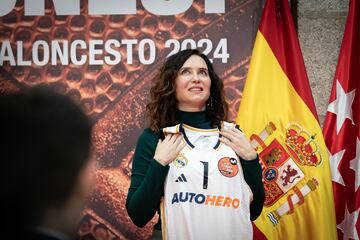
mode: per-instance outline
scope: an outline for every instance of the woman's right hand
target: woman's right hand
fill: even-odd
[[[167,134],[164,140],[159,140],[155,151],[154,158],[157,162],[164,166],[168,165],[170,163],[175,160],[176,157],[186,144],[183,140],[183,138],[182,134]]]

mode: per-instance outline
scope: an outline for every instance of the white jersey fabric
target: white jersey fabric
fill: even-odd
[[[163,239],[173,239],[186,240],[195,239],[200,240],[207,239],[252,239],[252,227],[250,219],[250,203],[252,199],[252,193],[244,178],[242,168],[236,153],[229,147],[219,141],[219,129],[199,129],[180,124],[175,126],[163,129],[164,134],[182,132],[187,145],[183,149],[175,160],[171,163],[164,187],[164,198],[161,204]],[[228,128],[235,128],[235,124],[223,122],[221,127]]]

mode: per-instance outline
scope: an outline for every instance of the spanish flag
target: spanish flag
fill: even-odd
[[[250,139],[252,144],[257,150],[263,171],[263,180],[266,196],[262,214],[255,222],[254,239],[311,239],[328,240],[337,238],[331,177],[328,155],[319,123],[300,48],[287,0],[267,0],[263,12],[253,51],[252,57],[237,119],[237,123]]]

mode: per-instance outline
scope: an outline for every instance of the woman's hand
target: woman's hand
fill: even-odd
[[[230,129],[228,130],[221,130],[220,133],[222,136],[220,139],[221,143],[222,142],[233,149],[239,157],[240,157],[245,160],[254,160],[257,156],[255,149],[251,146],[250,142],[246,137],[244,133],[237,129]]]
[[[183,148],[186,145],[184,141],[182,141],[183,137],[182,134],[167,134],[164,140],[159,140],[155,151],[154,158],[154,159],[162,165],[165,166],[174,161],[178,154]]]

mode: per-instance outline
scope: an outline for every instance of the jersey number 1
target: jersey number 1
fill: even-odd
[[[208,185],[208,162],[201,161],[201,163],[202,163],[204,167],[203,182],[203,189],[207,189]]]

